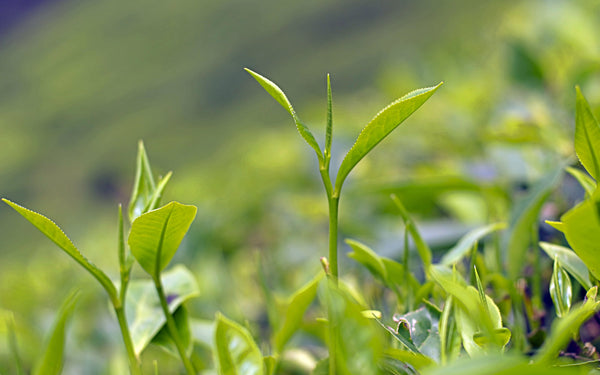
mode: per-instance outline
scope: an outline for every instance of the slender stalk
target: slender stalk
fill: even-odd
[[[329,350],[329,375],[335,375],[337,372],[337,340],[339,329],[333,315],[331,297],[331,291],[328,294],[328,318],[329,338],[328,342]],[[334,285],[338,286],[337,285],[337,278],[333,278]],[[332,285],[328,283],[328,288],[332,288]]]
[[[338,241],[338,221],[339,201],[339,197],[332,197],[329,201],[329,258],[331,273],[334,278],[335,283],[337,284],[338,274],[339,274],[338,267],[338,247],[337,249]]]
[[[16,333],[16,325],[14,319],[14,317],[11,312],[6,322],[8,333],[8,338],[10,350],[13,356],[14,362],[15,360],[16,370],[18,375],[23,375],[25,374],[23,365],[22,360],[19,353],[17,340]]]
[[[168,330],[171,337],[177,349],[185,368],[188,375],[195,375],[196,372],[190,360],[186,355],[186,351],[181,340],[177,329],[176,324],[169,310],[167,301],[160,278],[154,279],[155,287],[157,291],[163,312],[165,316]]]
[[[408,224],[406,224],[404,234],[404,251],[403,255],[404,275],[404,284],[406,295],[405,312],[412,311],[413,307],[412,296],[412,291],[410,287],[409,278],[409,235]]]
[[[541,278],[541,272],[540,255],[538,227],[536,222],[532,228],[532,235],[533,257],[533,264],[532,289],[532,299],[533,305],[536,310],[540,310],[542,305]]]
[[[125,314],[123,305],[115,306],[114,308],[120,328],[122,336],[125,346],[128,357],[129,363],[130,371],[132,375],[142,375],[141,364],[135,352]]]

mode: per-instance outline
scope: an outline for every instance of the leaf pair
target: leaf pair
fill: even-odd
[[[353,168],[379,143],[424,103],[443,84],[441,83],[436,86],[417,90],[409,93],[393,102],[379,112],[363,129],[343,160],[338,171],[334,186],[334,191],[339,196],[344,181]],[[299,118],[290,102],[282,90],[273,82],[253,71],[245,69],[248,73],[252,75],[265,90],[290,113],[297,127],[298,131],[310,147],[314,149],[321,167],[328,167],[328,157],[331,147],[332,122],[331,109],[331,90],[329,76],[327,80],[328,96],[328,110],[325,147],[325,152],[322,152],[314,136],[308,128]]]

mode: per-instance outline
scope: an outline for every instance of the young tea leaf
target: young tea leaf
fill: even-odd
[[[33,372],[36,375],[59,375],[62,373],[64,348],[67,323],[73,313],[77,299],[77,292],[75,292],[70,294],[61,306],[48,341],[45,351],[35,369]]]
[[[146,213],[140,216],[133,222],[128,240],[128,243],[134,256],[143,269],[151,275],[155,280],[158,279],[160,272],[166,267],[173,257],[196,215],[197,208],[190,205],[184,205],[177,202],[172,202],[160,208]]]
[[[58,226],[53,221],[42,215],[3,198],[2,200],[26,219],[48,238],[57,245],[96,278],[108,293],[109,297],[114,304],[118,302],[117,292],[113,283],[103,271],[98,268],[82,255],[72,242]]]
[[[600,176],[600,126],[593,114],[587,101],[581,92],[580,88],[576,86],[576,118],[575,141],[575,150],[578,157],[582,164],[591,176],[597,181]]]
[[[471,250],[475,243],[490,233],[495,231],[504,229],[507,225],[504,223],[495,223],[483,227],[474,229],[463,236],[456,245],[446,252],[439,263],[449,266],[458,262]]]
[[[567,167],[566,171],[574,177],[580,184],[585,190],[587,195],[590,196],[593,194],[596,189],[596,183],[589,175],[582,171],[578,169]]]
[[[218,312],[216,316],[215,340],[214,361],[220,375],[264,375],[264,366],[263,357],[257,345],[248,330],[233,321],[229,320]]]
[[[557,316],[560,318],[564,316],[568,313],[571,306],[572,292],[571,280],[565,270],[561,266],[557,258],[555,258],[552,276],[550,281],[549,290],[550,295],[554,304]]]
[[[363,129],[356,141],[343,160],[338,171],[335,184],[335,191],[340,192],[345,179],[350,172],[358,163],[361,159],[365,156],[379,143],[405,120],[423,104],[443,84],[441,83],[436,86],[416,90],[393,102],[379,112]]]
[[[357,241],[348,238],[345,242],[352,248],[353,252],[348,253],[348,257],[352,258],[366,267],[372,274],[383,282],[387,284],[388,276],[386,267],[381,257],[380,257],[371,249],[367,246]]]
[[[284,93],[275,83],[255,72],[247,68],[244,69],[285,109],[292,117],[296,125],[298,131],[303,138],[316,152],[320,164],[324,159],[323,155],[315,138],[306,125],[301,122],[290,102]]]
[[[143,142],[139,140],[136,167],[136,173],[134,185],[128,209],[129,219],[131,223],[139,216],[148,210],[149,205],[156,188],[155,182],[152,173],[148,157],[145,150]]]
[[[547,254],[552,259],[557,259],[560,263],[561,267],[567,271],[588,291],[592,286],[589,275],[589,271],[584,263],[573,250],[562,246],[544,242],[540,242],[540,246]]]

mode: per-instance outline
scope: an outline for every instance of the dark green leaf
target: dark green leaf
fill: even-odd
[[[413,91],[393,102],[383,109],[365,126],[352,147],[346,155],[341,164],[336,178],[335,191],[340,192],[344,181],[349,173],[358,163],[361,159],[365,156],[379,143],[424,103],[443,84],[441,83],[436,86]]]
[[[3,198],[2,200],[9,205],[43,233],[43,234],[57,245],[95,277],[109,294],[109,297],[115,305],[118,301],[117,293],[113,283],[103,271],[98,268],[82,255],[72,242],[58,226],[53,221],[42,215]]]
[[[408,328],[410,335],[412,341],[422,354],[427,356],[438,362],[440,359],[440,338],[438,329],[440,314],[435,310],[425,307],[420,308],[399,317],[399,322]]]
[[[600,145],[600,126],[595,118],[587,101],[581,92],[580,88],[576,86],[576,118],[575,141],[575,150],[578,157],[582,164],[591,176],[597,181],[600,176]]]
[[[62,305],[58,314],[44,352],[33,373],[37,375],[58,375],[62,373],[64,348],[66,335],[66,329],[67,323],[71,316],[74,310],[77,298],[77,291],[69,295]]]
[[[158,278],[161,271],[166,267],[173,257],[190,226],[196,214],[196,207],[189,205],[184,205],[177,202],[171,202],[163,207],[143,214],[136,219],[132,225],[128,241],[132,253],[143,269],[151,275],[154,279]]]
[[[255,342],[247,329],[236,323],[228,319],[218,312],[216,316],[215,341],[215,349],[214,353],[216,366],[220,375],[264,375],[264,366],[263,357]]]

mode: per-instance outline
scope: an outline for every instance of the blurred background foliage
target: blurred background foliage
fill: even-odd
[[[117,202],[126,204],[132,186],[137,141],[143,138],[156,173],[175,172],[165,198],[199,206],[198,218],[174,262],[185,262],[201,283],[202,295],[191,304],[193,315],[210,320],[217,310],[251,326],[257,335],[265,328],[265,301],[257,272],[262,268],[267,288],[286,294],[312,277],[327,246],[326,202],[312,151],[302,142],[287,114],[241,69],[246,66],[272,79],[285,91],[302,118],[318,136],[325,132],[325,73],[332,74],[334,109],[334,169],[361,129],[381,107],[411,90],[446,81],[441,90],[352,173],[341,200],[341,238],[359,238],[387,257],[400,257],[402,245],[402,225],[388,197],[396,192],[421,224],[424,237],[441,251],[476,224],[507,219],[514,199],[534,181],[573,154],[574,84],[579,84],[597,114],[600,102],[600,4],[594,0],[476,1],[380,1],[338,0],[290,2],[266,1],[89,1],[55,0],[0,4],[0,194],[53,218],[91,260],[117,277],[116,232]],[[5,205],[0,208],[0,308],[14,312],[25,360],[34,356],[58,306],[73,287],[83,290],[69,340],[68,373],[115,374],[124,365],[116,323],[93,280]],[[580,192],[566,179],[547,216],[555,219]],[[0,340],[0,372],[9,371],[7,340]],[[342,257],[342,274],[350,278],[362,276],[351,261]]]

